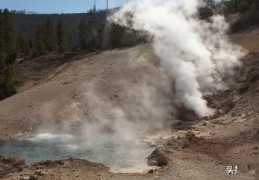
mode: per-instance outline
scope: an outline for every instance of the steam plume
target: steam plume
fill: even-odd
[[[206,93],[226,89],[230,78],[234,75],[234,71],[236,67],[241,65],[239,59],[245,55],[244,51],[238,46],[231,43],[228,39],[226,33],[228,25],[225,21],[223,16],[217,15],[210,18],[209,22],[205,21],[199,20],[198,15],[198,8],[205,5],[202,1],[196,0],[138,0],[127,4],[108,19],[120,25],[149,33],[153,38],[153,45],[156,54],[160,57],[162,67],[167,74],[169,74],[174,81],[175,89],[175,102],[177,106],[183,106],[188,109],[193,111],[200,116],[209,116],[213,114],[213,110],[208,107],[206,100],[202,97]]]

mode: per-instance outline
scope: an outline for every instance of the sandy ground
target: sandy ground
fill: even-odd
[[[40,163],[25,168],[20,172],[7,174],[3,179],[104,179],[205,179],[259,179],[259,80],[259,29],[253,29],[249,31],[230,36],[233,41],[245,47],[250,53],[244,60],[244,67],[237,76],[236,83],[227,91],[206,97],[211,105],[222,113],[211,119],[201,119],[192,123],[178,124],[174,129],[150,135],[146,140],[151,144],[164,150],[169,159],[168,166],[147,174],[117,174],[109,172],[109,168],[99,164],[89,162],[85,160],[70,159]],[[149,66],[143,65],[129,68],[129,61],[141,56],[149,57],[152,67],[159,67],[159,61],[156,56],[152,54],[152,48],[148,45],[140,45],[136,47],[109,51],[84,56],[74,56],[68,60],[51,64],[47,63],[48,58],[39,58],[32,68],[28,68],[28,62],[22,62],[17,65],[17,69],[25,79],[17,94],[0,102],[0,140],[5,141],[38,131],[46,123],[53,123],[58,124],[68,119],[68,109],[75,101],[79,102],[84,95],[85,91],[94,80],[97,87],[96,91],[101,94],[104,100],[112,101],[119,104],[124,101],[120,94],[119,88],[115,82],[122,80],[133,85],[142,77],[150,72]],[[238,175],[226,175],[226,166],[234,166],[238,165]],[[193,136],[188,137],[188,132],[194,132]],[[71,120],[77,122],[77,118]]]

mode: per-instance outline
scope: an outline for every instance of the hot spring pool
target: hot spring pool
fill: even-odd
[[[121,146],[116,145],[112,144],[103,144],[92,147],[88,147],[83,145],[73,135],[68,134],[64,134],[56,135],[47,133],[45,134],[39,134],[35,136],[20,139],[20,140],[8,142],[4,144],[0,145],[0,154],[21,157],[25,159],[28,164],[30,164],[44,160],[57,159],[69,158],[69,157],[85,159],[90,161],[95,162],[101,163],[111,168],[112,171],[124,172],[137,172],[145,170],[150,168],[147,166],[146,159],[152,152],[153,150],[150,146],[143,144],[125,144]]]

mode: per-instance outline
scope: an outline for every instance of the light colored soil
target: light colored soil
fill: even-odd
[[[109,172],[109,168],[99,164],[89,162],[85,160],[69,159],[38,164],[24,168],[21,172],[8,174],[4,179],[17,179],[35,176],[39,179],[151,179],[230,179],[258,179],[259,175],[259,88],[259,52],[259,28],[247,32],[231,35],[233,41],[245,47],[251,52],[244,61],[244,67],[237,77],[237,83],[233,85],[229,91],[206,97],[213,106],[228,110],[228,111],[210,120],[202,119],[194,123],[182,125],[180,129],[169,130],[150,135],[146,140],[151,144],[164,150],[169,158],[169,163],[167,167],[156,170],[149,174],[117,174]],[[37,132],[46,122],[58,124],[69,119],[67,115],[71,113],[67,111],[73,102],[80,102],[87,88],[91,88],[92,81],[97,85],[96,93],[100,94],[102,98],[117,104],[125,102],[120,94],[120,87],[115,83],[121,80],[127,81],[129,85],[133,85],[141,78],[146,75],[152,76],[150,66],[131,64],[131,60],[141,56],[148,56],[153,67],[159,68],[159,60],[152,52],[152,48],[148,45],[140,45],[136,47],[110,51],[94,54],[82,58],[46,68],[43,72],[37,69],[26,69],[26,62],[18,63],[17,68],[26,79],[19,93],[0,102],[0,137],[2,141],[18,137],[28,133]],[[230,165],[238,165],[238,175],[226,175],[226,167]],[[195,139],[188,139],[186,135],[190,131],[196,135]],[[41,168],[42,175],[37,175],[37,169]],[[234,103],[233,107],[229,108],[229,102]],[[34,74],[38,74],[37,78],[30,78]],[[82,113],[88,114],[89,109]],[[118,94],[118,98],[113,97]]]
[[[150,47],[140,46],[130,49],[108,51],[95,55],[90,55],[84,58],[63,64],[57,67],[50,65],[46,68],[41,69],[44,63],[40,62],[34,66],[36,68],[29,68],[29,62],[18,64],[17,70],[22,72],[20,73],[24,78],[24,85],[20,88],[19,93],[0,102],[0,120],[1,124],[0,129],[0,139],[4,140],[23,135],[25,133],[31,133],[37,131],[42,124],[45,124],[49,121],[56,121],[58,122],[68,118],[64,117],[71,112],[66,112],[74,102],[80,102],[85,93],[92,83],[95,83],[95,86],[100,96],[105,96],[110,100],[119,90],[116,84],[117,81],[122,80],[126,80],[128,84],[135,84],[138,78],[141,78],[149,70],[145,67],[128,68],[129,60],[140,56],[146,52],[152,51]],[[46,56],[38,61],[45,61]],[[33,79],[35,74],[37,74],[37,78]],[[27,65],[28,69],[24,69]]]

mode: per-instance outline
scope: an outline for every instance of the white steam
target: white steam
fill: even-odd
[[[175,89],[175,103],[179,106],[183,106],[188,109],[193,111],[200,116],[208,116],[213,114],[213,110],[208,107],[206,100],[202,97],[206,93],[227,89],[228,80],[234,73],[235,68],[241,64],[239,60],[245,55],[244,51],[238,46],[231,43],[228,39],[226,33],[228,26],[223,17],[218,15],[210,18],[210,22],[199,20],[198,15],[198,8],[204,5],[202,1],[196,0],[137,0],[129,3],[114,14],[108,19],[121,25],[147,32],[153,37],[153,45],[155,52],[161,59],[161,65],[165,72],[170,75],[174,81]]]
[[[125,102],[121,103],[115,103],[103,100],[102,96],[97,96],[96,92],[88,86],[88,90],[85,94],[87,105],[90,110],[88,114],[87,121],[82,127],[81,135],[85,138],[84,145],[87,147],[92,146],[96,146],[104,144],[113,144],[119,147],[121,143],[133,143],[141,139],[149,130],[158,128],[162,129],[170,117],[169,111],[171,107],[170,102],[166,97],[162,95],[158,87],[163,87],[163,82],[150,85],[147,84],[146,80],[142,79],[140,83],[138,83],[134,86],[123,82],[119,82],[119,86],[130,87],[119,92]]]

